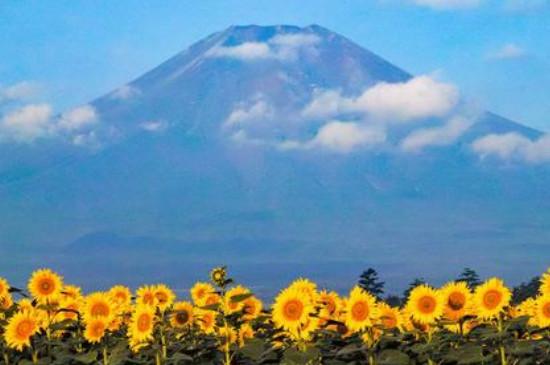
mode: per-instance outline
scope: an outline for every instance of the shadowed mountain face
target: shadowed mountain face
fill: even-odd
[[[413,151],[399,148],[400,141],[420,128],[439,128],[463,108],[460,101],[453,111],[420,117],[413,123],[384,124],[360,113],[359,107],[334,107],[332,99],[319,97],[328,91],[351,99],[380,84],[408,84],[414,77],[343,37],[320,27],[233,27],[210,36],[132,82],[90,103],[100,118],[93,131],[94,145],[83,147],[56,140],[41,140],[30,145],[6,144],[0,146],[0,247],[2,274],[22,280],[35,265],[50,265],[89,288],[121,281],[131,284],[162,280],[182,288],[214,265],[225,264],[232,266],[239,279],[268,295],[294,276],[304,274],[341,290],[353,284],[363,267],[376,266],[392,288],[403,288],[414,276],[422,276],[435,282],[454,277],[465,265],[518,281],[543,269],[550,254],[550,170],[546,167],[480,157],[472,149],[472,142],[488,134],[516,133],[535,140],[542,133],[487,112],[468,113],[469,126],[450,142]],[[353,149],[345,149],[350,139],[320,138],[322,127],[334,119],[372,128]],[[331,115],[308,113],[317,98],[319,110],[332,110]],[[365,142],[376,139],[376,147]]]

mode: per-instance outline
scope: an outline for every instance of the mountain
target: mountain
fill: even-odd
[[[302,273],[341,290],[349,286],[366,266],[376,267],[392,288],[403,288],[412,277],[422,276],[436,283],[455,276],[464,266],[475,267],[483,274],[492,272],[517,281],[544,269],[550,249],[550,213],[549,168],[544,165],[509,161],[476,153],[471,144],[485,136],[511,133],[535,141],[544,133],[489,112],[474,110],[445,83],[411,75],[351,41],[318,25],[301,28],[292,26],[236,26],[210,36],[133,81],[89,103],[98,119],[81,132],[42,139],[30,144],[0,144],[0,254],[7,258],[0,266],[3,275],[22,280],[34,266],[50,265],[90,289],[122,280],[130,284],[163,280],[182,289],[214,265],[229,264],[240,280],[270,294],[269,290]],[[427,86],[439,88],[446,96],[441,103],[456,101],[444,112],[433,108],[429,114],[421,102],[383,109],[400,101],[392,85],[405,88],[405,96],[416,84],[432,98]],[[422,144],[440,135],[442,141],[417,150],[399,148],[401,141],[423,130]],[[369,90],[393,94],[387,101]],[[455,119],[459,132],[445,132]],[[397,120],[385,120],[382,111]]]

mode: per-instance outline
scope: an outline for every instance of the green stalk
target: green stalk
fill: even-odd
[[[499,351],[500,355],[501,365],[507,365],[507,360],[505,350],[505,348],[502,343],[499,346]],[[499,314],[497,319],[499,335],[503,333],[502,319],[502,316],[503,315]]]
[[[9,365],[9,357],[7,353],[5,352],[4,351],[3,358],[4,356],[4,360],[6,364],[7,365]]]
[[[428,339],[427,343],[430,344],[431,344],[432,338],[432,329],[429,329],[428,332]],[[431,354],[429,354],[428,357],[428,363],[429,365],[433,365],[435,364],[433,360],[431,358]]]
[[[104,365],[108,365],[108,357],[107,346],[104,346],[103,349],[103,363]]]

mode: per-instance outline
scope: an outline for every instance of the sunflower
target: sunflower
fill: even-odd
[[[239,285],[227,291],[224,298],[225,307],[228,314],[234,313],[243,309],[244,305],[244,301],[233,301],[232,297],[245,294],[249,294],[250,292],[249,290]]]
[[[379,324],[381,324],[384,328],[389,329],[396,328],[400,328],[402,324],[402,318],[400,312],[398,308],[392,307],[385,303],[381,302],[377,304],[377,319]]]
[[[345,312],[345,325],[352,331],[362,331],[367,327],[372,325],[372,320],[375,316],[375,309],[376,301],[374,297],[356,285],[352,290],[346,303]]]
[[[170,317],[170,322],[173,327],[184,327],[189,325],[193,322],[194,314],[194,310],[193,305],[189,302],[185,302],[176,302],[172,308],[173,312]]]
[[[220,296],[216,293],[210,293],[212,294],[208,294],[204,299],[203,304],[205,306],[210,306],[216,304],[221,303],[222,300]]]
[[[242,347],[245,345],[245,341],[248,339],[252,339],[255,337],[255,333],[252,327],[248,324],[243,324],[240,328],[238,332],[238,338],[239,346]]]
[[[536,304],[534,309],[534,313],[538,323],[539,327],[546,327],[550,326],[550,294],[546,294],[541,296],[536,299]]]
[[[316,331],[321,327],[321,323],[322,319],[314,317],[310,317],[306,322],[295,335],[298,339],[299,338],[303,339],[307,341],[311,341],[315,332]]]
[[[318,295],[317,290],[317,285],[308,279],[300,278],[296,280],[287,288],[290,290],[296,290],[308,296],[309,296],[310,300],[315,301]]]
[[[29,282],[28,287],[30,293],[34,298],[43,303],[50,302],[56,298],[60,293],[63,286],[61,277],[48,269],[42,269],[34,272],[31,277]]]
[[[102,292],[99,292],[88,295],[85,299],[83,311],[83,316],[86,321],[92,318],[97,318],[99,317],[104,318],[108,322],[114,319],[115,315],[114,308],[114,304],[111,300],[111,297],[106,293]]]
[[[117,304],[118,306],[123,307],[130,305],[132,300],[132,295],[130,290],[128,287],[121,285],[117,285],[113,287],[108,292],[113,302]]]
[[[429,325],[434,323],[443,313],[443,303],[438,292],[434,289],[425,285],[419,285],[412,290],[409,296],[407,304],[407,310],[410,314],[413,320],[422,325]]]
[[[484,319],[490,319],[500,314],[509,303],[511,299],[511,292],[503,283],[499,278],[492,278],[476,288],[473,299],[478,316]]]
[[[164,284],[161,284],[153,286],[153,290],[157,303],[157,307],[162,311],[164,311],[170,307],[174,301],[176,297],[173,291]]]
[[[67,298],[77,299],[82,297],[81,290],[81,288],[73,285],[64,285],[61,291],[62,297],[64,298],[69,297]]]
[[[10,287],[6,279],[0,278],[0,297],[5,297],[3,296],[9,295],[9,291]]]
[[[132,314],[130,324],[128,330],[128,334],[130,338],[130,342],[136,345],[136,344],[146,342],[153,339],[153,332],[155,320],[154,309],[152,306],[144,304],[137,304]]]
[[[262,311],[263,305],[262,301],[253,296],[248,298],[243,301],[243,319],[250,321],[258,317]]]
[[[157,305],[157,299],[155,295],[155,290],[154,286],[150,286],[146,285],[139,288],[138,289],[136,293],[137,294],[136,303],[138,304],[142,304],[154,307]]]
[[[215,288],[210,284],[201,282],[197,282],[191,289],[191,295],[192,299],[195,304],[196,305],[200,305],[202,306],[207,295],[212,294],[210,293],[215,293]]]
[[[539,292],[543,295],[550,294],[550,267],[547,272],[542,274],[542,276],[540,282]]]
[[[218,335],[221,340],[222,344],[229,342],[229,344],[233,344],[237,342],[238,338],[237,332],[231,327],[227,326],[223,327],[220,327],[218,331]]]
[[[466,283],[464,282],[450,282],[440,289],[441,298],[444,304],[444,315],[446,319],[453,321],[457,321],[459,320],[468,314],[468,310],[471,303],[471,292]]]
[[[313,313],[313,307],[308,296],[304,296],[302,292],[295,289],[288,288],[277,296],[272,309],[272,319],[277,327],[281,327],[287,330],[297,330],[299,327],[307,322],[309,315]]]
[[[81,308],[82,302],[76,299],[70,297],[61,301],[60,308],[60,314],[62,319],[75,320],[77,319],[79,313]]]
[[[319,292],[318,300],[321,304],[320,316],[326,318],[330,318],[335,319],[341,309],[341,299],[337,293],[333,291],[329,292],[324,289],[320,294]]]
[[[12,297],[9,293],[3,296],[0,296],[0,309],[7,310],[13,305],[13,301]]]
[[[21,312],[26,311],[30,311],[35,309],[31,300],[26,298],[22,299],[17,302],[18,310]]]
[[[106,331],[107,325],[105,318],[101,317],[96,317],[89,320],[86,324],[84,333],[84,337],[88,342],[93,343],[98,343],[102,340],[104,336]]]
[[[210,276],[211,276],[211,280],[215,285],[220,286],[220,287],[225,285],[227,277],[226,267],[219,267],[212,270]]]
[[[215,332],[216,328],[216,312],[212,311],[204,310],[198,310],[197,312],[197,316],[199,319],[198,323],[201,330],[206,334],[211,334]]]
[[[38,322],[32,311],[24,311],[22,312],[17,312],[9,321],[5,328],[5,332],[4,334],[7,345],[12,348],[22,351],[25,346],[30,346],[30,337],[39,331],[39,327]]]

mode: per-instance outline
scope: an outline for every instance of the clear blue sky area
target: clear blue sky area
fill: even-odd
[[[494,112],[545,131],[550,131],[550,0],[215,0],[93,0],[0,0],[0,85],[6,86],[28,80],[41,83],[43,92],[42,99],[53,104],[58,111],[87,102],[139,76],[205,36],[233,25],[258,24],[262,25],[281,24],[306,25],[315,23],[340,33],[404,69],[415,74],[442,72],[445,79],[456,83],[468,98]]]

